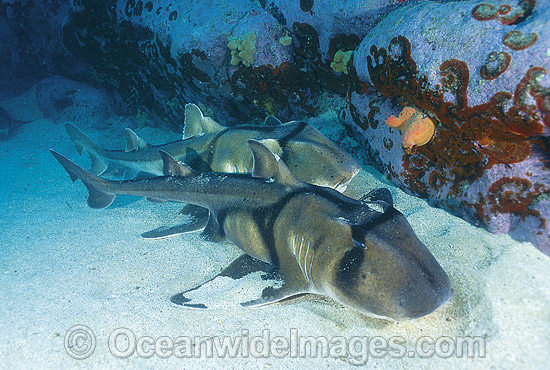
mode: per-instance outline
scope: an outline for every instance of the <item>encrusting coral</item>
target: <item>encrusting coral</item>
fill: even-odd
[[[384,121],[390,127],[398,129],[402,132],[402,146],[406,149],[410,149],[414,146],[421,146],[427,144],[433,136],[435,131],[434,121],[421,112],[412,107],[405,107],[401,112],[397,118],[393,114]]]

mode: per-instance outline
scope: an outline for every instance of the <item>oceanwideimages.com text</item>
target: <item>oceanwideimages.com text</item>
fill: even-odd
[[[360,336],[347,337],[343,336],[302,336],[296,328],[290,329],[287,335],[273,335],[269,329],[265,329],[258,335],[253,335],[246,329],[241,330],[240,335],[230,336],[180,336],[176,337],[164,336],[138,336],[129,328],[119,328],[112,331],[106,339],[110,353],[116,358],[128,358],[134,356],[145,358],[157,357],[162,358],[276,358],[345,358],[354,365],[365,365],[370,358],[380,359],[385,357],[400,358],[430,358],[436,356],[440,358],[484,358],[486,354],[486,340],[482,337],[452,337],[444,336],[436,338],[425,336],[416,339],[414,343],[408,342],[404,337]],[[89,358],[94,352],[97,340],[94,333],[87,327],[80,325],[70,329],[65,336],[65,348],[68,354],[77,359]]]

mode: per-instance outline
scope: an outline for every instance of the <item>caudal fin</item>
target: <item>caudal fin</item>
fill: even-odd
[[[98,209],[99,208],[107,208],[114,200],[117,194],[113,194],[101,189],[101,185],[105,185],[109,183],[109,180],[101,178],[87,171],[56,151],[50,149],[51,153],[64,168],[67,172],[73,182],[79,179],[84,183],[89,192],[89,196],[87,202],[89,207]]]
[[[85,151],[90,156],[91,162],[91,172],[97,175],[103,174],[106,170],[109,164],[102,158],[97,154],[103,149],[92,140],[79,129],[71,123],[66,123],[65,126],[67,132],[74,145],[77,152],[80,156]]]

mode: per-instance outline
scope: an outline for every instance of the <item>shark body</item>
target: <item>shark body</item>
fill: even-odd
[[[91,172],[97,175],[103,174],[111,163],[121,165],[135,173],[142,172],[159,176],[163,174],[163,163],[159,150],[165,151],[177,160],[185,163],[196,171],[203,172],[249,173],[252,169],[252,155],[246,144],[247,140],[253,139],[261,142],[284,161],[298,179],[308,183],[335,188],[340,191],[344,191],[347,185],[359,170],[359,166],[351,156],[340,149],[316,129],[304,122],[291,122],[283,124],[274,117],[268,117],[265,125],[243,125],[231,127],[222,126],[210,118],[204,116],[195,104],[187,104],[185,110],[185,122],[183,139],[162,145],[149,145],[128,128],[125,132],[127,144],[125,150],[110,150],[99,146],[72,124],[66,124],[66,129],[79,154],[87,151],[92,161]]]
[[[56,152],[51,152],[74,180],[81,179],[89,191],[88,205],[93,208],[104,208],[110,205],[117,194],[139,195],[152,199],[186,202],[210,209],[210,217],[202,235],[212,241],[230,241],[246,253],[218,275],[238,279],[257,271],[263,271],[273,284],[262,290],[259,298],[240,303],[246,306],[266,304],[299,294],[314,293],[328,296],[343,304],[368,315],[399,321],[419,317],[430,313],[446,302],[452,295],[449,278],[423,243],[419,240],[403,215],[393,207],[391,195],[387,189],[379,189],[361,200],[354,200],[330,188],[308,184],[296,179],[284,163],[260,142],[249,140],[249,144],[253,157],[253,174],[197,173],[165,152],[160,153],[163,160],[163,176],[142,179],[113,181],[93,175]],[[205,304],[192,302],[186,294],[201,288],[199,286],[172,297],[174,303],[197,308],[207,308]]]

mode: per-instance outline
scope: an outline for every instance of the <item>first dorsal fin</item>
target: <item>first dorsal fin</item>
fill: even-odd
[[[286,185],[299,185],[301,183],[291,172],[283,161],[266,147],[265,145],[258,141],[254,140],[247,140],[248,144],[253,154],[253,170],[252,172],[254,177],[268,178],[272,178],[276,181]]]
[[[219,124],[209,117],[204,117],[199,107],[194,104],[190,103],[185,105],[185,119],[184,126],[183,139],[208,133],[218,132],[223,130],[225,128]]]
[[[165,176],[177,176],[184,177],[193,175],[195,173],[190,167],[183,163],[179,162],[175,159],[168,153],[162,150],[158,150],[161,156],[163,161],[163,172]]]
[[[125,152],[130,152],[137,151],[141,149],[146,148],[148,145],[145,140],[139,137],[134,131],[129,128],[125,128],[126,145]]]

